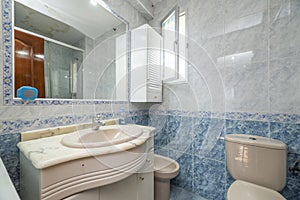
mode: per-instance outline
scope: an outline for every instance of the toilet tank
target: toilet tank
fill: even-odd
[[[238,180],[242,180],[266,187],[277,191],[281,191],[284,187],[286,183],[287,163],[287,145],[281,141],[264,137],[242,134],[229,134],[225,136],[226,160],[228,169],[233,178]]]

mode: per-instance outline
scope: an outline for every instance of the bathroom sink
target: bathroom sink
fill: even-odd
[[[110,188],[114,183],[123,188],[123,184],[116,183],[131,176],[133,181],[140,186],[141,182],[136,182],[138,176],[132,174],[141,174],[147,173],[146,177],[150,177],[148,171],[153,172],[153,140],[154,128],[150,127],[135,125],[108,125],[102,127],[98,130],[93,130],[90,128],[76,131],[63,135],[59,135],[27,141],[23,141],[18,144],[21,152],[22,178],[22,183],[23,193],[27,198],[23,199],[40,199],[45,200],[64,199],[80,192],[100,187]],[[36,188],[36,192],[32,193],[30,189],[23,189],[27,187]],[[107,192],[115,191],[117,187],[113,187]],[[129,187],[136,191],[135,187]],[[143,184],[146,183],[143,177]],[[111,198],[115,200],[121,198]],[[32,180],[38,180],[33,183]],[[147,182],[147,185],[151,184]]]
[[[86,129],[77,131],[66,135],[62,139],[61,143],[66,146],[73,148],[94,148],[110,146],[123,143],[128,142],[137,138],[142,135],[142,129],[136,126],[132,125],[115,125],[111,126],[104,126],[99,128],[99,130]]]

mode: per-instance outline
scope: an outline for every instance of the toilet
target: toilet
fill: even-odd
[[[286,186],[287,160],[287,145],[281,141],[273,139],[257,136],[242,134],[227,134],[225,138],[226,160],[227,166],[229,172],[235,180],[228,189],[227,194],[227,200],[239,200],[241,199],[246,200],[286,200],[278,191],[280,191]]]
[[[169,200],[170,192],[170,181],[171,179],[176,177],[179,173],[179,165],[175,160],[159,155],[155,154],[154,157],[154,175],[155,181],[154,185],[155,200]]]

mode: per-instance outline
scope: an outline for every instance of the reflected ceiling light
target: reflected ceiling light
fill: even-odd
[[[90,2],[93,6],[97,6],[98,4],[96,0],[90,0]]]
[[[36,54],[35,57],[40,59],[44,59],[44,55],[40,54]]]
[[[254,55],[253,51],[246,51],[248,52],[244,52],[228,55],[221,57],[217,58],[217,63],[218,65],[222,65],[224,61],[225,65],[240,64],[240,65],[245,64],[251,63],[254,56]]]
[[[109,6],[102,0],[93,0],[95,1],[104,8],[108,11],[111,12],[111,10]]]
[[[261,13],[258,13],[250,15],[234,20],[230,23],[226,25],[225,34],[237,31],[242,30],[256,26],[261,24],[263,20],[264,16],[263,12],[259,12]]]
[[[29,55],[28,51],[16,51],[16,55],[17,54],[25,56],[28,56]]]

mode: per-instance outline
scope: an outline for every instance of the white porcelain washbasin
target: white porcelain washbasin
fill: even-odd
[[[61,143],[67,147],[78,148],[95,148],[109,146],[123,143],[128,142],[137,138],[142,135],[143,131],[142,129],[134,125],[115,125],[111,126],[103,126],[98,130],[92,130],[91,128],[77,131],[66,135],[62,139]]]

